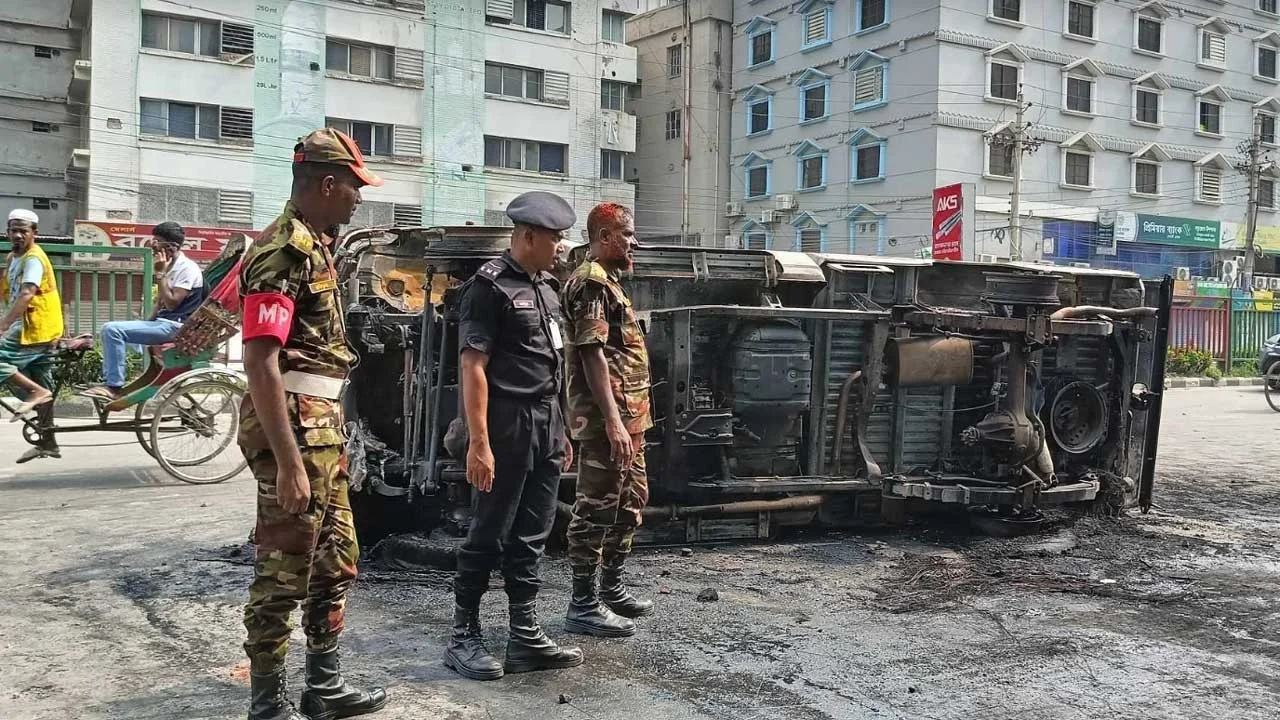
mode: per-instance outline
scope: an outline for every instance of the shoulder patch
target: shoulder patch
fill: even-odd
[[[575,278],[579,278],[583,281],[588,281],[603,284],[609,284],[609,276],[605,270],[598,262],[588,259],[581,264],[574,273]]]
[[[287,246],[292,248],[304,255],[309,256],[314,248],[315,242],[315,238],[302,222],[296,219],[293,219],[286,231],[288,234],[284,241]]]
[[[495,259],[486,263],[477,271],[477,275],[491,281],[496,280],[502,273],[504,268],[504,264],[501,259]]]

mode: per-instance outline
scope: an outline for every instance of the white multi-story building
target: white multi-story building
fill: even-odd
[[[179,3],[157,0],[77,0],[74,15],[83,29],[84,58],[77,70],[86,109],[84,141],[75,157],[88,176],[82,216],[87,219],[150,222],[169,220],[200,226],[261,228],[279,213],[290,189],[290,152],[297,137],[325,124],[352,134],[386,185],[366,191],[354,224],[504,222],[503,208],[516,194],[537,188],[558,192],[577,207],[582,225],[592,204],[605,198],[630,203],[633,195],[622,171],[635,147],[635,121],[612,103],[636,81],[635,51],[622,43],[622,19],[611,3],[546,0],[466,0],[448,4],[415,0],[200,0]]]
[[[733,0],[689,0],[687,19],[685,2],[673,2],[636,16],[627,22],[627,42],[637,50],[641,92],[630,107],[640,119],[639,146],[635,159],[637,229],[642,238],[684,241],[706,245],[719,244],[728,228],[723,206],[729,198],[730,97],[733,37]],[[685,170],[685,151],[689,153],[687,174]]]
[[[1266,148],[1274,147],[1280,100],[1280,15],[1273,0],[1146,2],[1138,0],[978,0],[962,3],[887,0],[735,0],[732,232],[745,245],[898,255],[927,254],[931,239],[932,190],[955,183],[969,184],[976,195],[976,234],[964,250],[966,259],[1010,257],[1008,213],[1013,171],[1011,144],[1019,94],[1027,104],[1025,119],[1038,149],[1022,158],[1023,257],[1138,269],[1149,274],[1183,265],[1211,277],[1225,255],[1236,253],[1247,205],[1247,178],[1236,170],[1238,146],[1258,125]],[[1267,172],[1260,181],[1260,238],[1279,224],[1275,176]]]

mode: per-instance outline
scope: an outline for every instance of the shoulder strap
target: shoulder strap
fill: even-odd
[[[495,259],[487,262],[477,270],[476,275],[493,283],[502,273],[505,266],[501,259]]]

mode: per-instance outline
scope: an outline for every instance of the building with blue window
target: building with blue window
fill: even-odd
[[[963,251],[966,260],[1011,258],[1009,205],[1014,169],[1012,143],[1020,97],[1036,151],[1021,157],[1022,258],[1131,269],[1153,276],[1176,271],[1213,277],[1241,253],[1248,187],[1236,146],[1257,131],[1265,149],[1278,148],[1276,125],[1280,112],[1280,17],[1272,4],[1249,0],[1166,3],[1135,0],[982,0],[951,4],[897,0],[734,0],[729,171],[732,184],[725,210],[730,226],[724,242],[744,246],[925,257],[931,248],[933,188],[964,182],[976,194],[975,234]],[[1280,253],[1280,168],[1263,172],[1259,184],[1259,230]]]

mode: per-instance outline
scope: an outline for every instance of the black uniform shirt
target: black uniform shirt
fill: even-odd
[[[531,278],[508,253],[485,264],[462,288],[459,304],[459,348],[476,350],[489,355],[486,373],[491,394],[524,399],[536,399],[561,394],[563,374],[561,312],[558,296],[558,281],[544,271]]]

